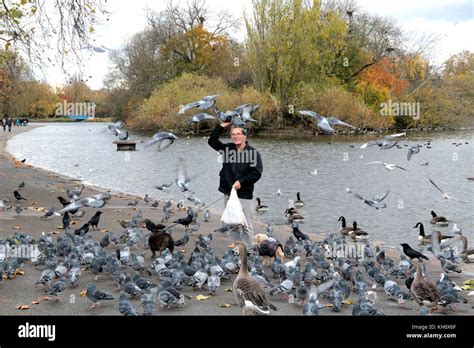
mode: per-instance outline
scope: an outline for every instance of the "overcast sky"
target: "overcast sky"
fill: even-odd
[[[393,18],[402,29],[414,36],[419,36],[423,34],[432,34],[439,36],[439,42],[431,58],[436,65],[440,64],[452,54],[465,50],[474,51],[474,0],[356,0],[363,10],[371,13]],[[112,13],[108,22],[96,28],[97,35],[96,40],[97,46],[102,45],[111,49],[119,49],[128,38],[146,27],[145,9],[149,8],[159,11],[164,9],[166,1],[156,0],[108,0],[108,8]],[[85,66],[84,73],[85,77],[92,76],[87,83],[91,88],[96,89],[102,87],[103,78],[107,74],[110,64],[107,53],[95,53],[92,57],[84,61]],[[228,10],[238,18],[242,18],[243,12],[251,13],[251,0],[234,0],[230,1],[216,0],[206,0],[207,7],[213,11]],[[63,72],[52,69],[47,69],[47,82],[54,86],[60,85],[66,82],[68,78]],[[242,40],[245,35],[243,24],[240,32],[234,33],[235,37]],[[180,2],[175,0],[175,4]]]

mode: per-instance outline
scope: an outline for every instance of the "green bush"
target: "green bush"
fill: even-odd
[[[145,100],[143,104],[139,109],[127,122],[130,128],[137,130],[166,130],[181,133],[188,131],[187,119],[191,116],[204,111],[197,109],[188,110],[184,115],[176,115],[181,106],[191,102],[199,100],[204,96],[216,94],[221,94],[217,99],[217,107],[222,110],[231,110],[243,104],[249,103],[261,105],[259,111],[255,113],[254,117],[263,123],[270,121],[274,110],[270,99],[259,92],[252,87],[245,87],[238,90],[234,90],[229,87],[220,79],[213,79],[193,74],[186,73],[175,79],[161,86],[154,91],[149,99]],[[214,126],[217,121],[207,121],[195,126],[197,131],[202,131]],[[254,124],[252,128],[258,129],[262,125]],[[204,112],[214,115],[213,109]]]

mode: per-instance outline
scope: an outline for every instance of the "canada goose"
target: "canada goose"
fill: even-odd
[[[256,199],[258,204],[257,203],[256,210],[258,212],[264,212],[268,211],[268,206],[264,205],[261,205],[261,201],[260,198],[257,197]]]
[[[239,272],[233,284],[233,293],[238,305],[242,310],[243,315],[246,315],[246,310],[252,310],[255,314],[258,312],[264,314],[270,314],[270,309],[277,310],[277,308],[269,301],[269,297],[258,280],[257,280],[250,275],[248,271],[247,254],[247,247],[243,244],[239,243],[235,243],[230,245],[236,253],[240,255],[241,266],[240,267]]]
[[[441,216],[437,216],[437,214],[432,210],[431,212],[432,218],[430,222],[432,224],[436,224],[440,226],[448,226],[449,222],[448,221],[445,217]]]
[[[357,223],[358,222],[354,221],[352,230],[349,232],[349,236],[353,239],[359,241],[364,241],[368,240],[369,237],[368,232],[362,230],[357,227]]]
[[[424,279],[419,261],[416,264],[416,275],[412,284],[411,285],[410,290],[416,302],[421,306],[430,307],[430,313],[439,306],[437,305],[442,303],[440,293],[437,287],[432,283]]]
[[[418,238],[421,243],[424,244],[431,244],[431,234],[429,235],[425,235],[423,223],[419,222],[412,228],[416,228],[419,227],[419,234]],[[441,240],[451,238],[451,236],[445,236],[441,234],[440,233],[440,238]]]
[[[302,207],[306,204],[301,200],[300,196],[300,192],[297,192],[297,199],[294,203],[294,206],[297,207]]]
[[[342,221],[342,225],[339,231],[341,234],[345,235],[349,235],[352,230],[353,232],[353,228],[351,227],[347,227],[346,224],[346,220],[344,216],[340,216],[338,220],[338,221]],[[360,230],[359,227],[358,230]]]

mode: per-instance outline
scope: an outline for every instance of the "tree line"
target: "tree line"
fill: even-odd
[[[5,49],[0,54],[6,56],[0,66],[0,103],[11,112],[26,112],[16,105],[26,105],[29,113],[47,115],[51,110],[51,98],[71,98],[77,89],[81,91],[73,100],[96,102],[98,113],[126,121],[134,129],[172,129],[186,132],[188,124],[175,115],[181,105],[211,94],[222,93],[218,98],[219,109],[230,110],[244,103],[256,103],[262,106],[255,116],[261,122],[253,127],[259,131],[270,125],[274,128],[309,129],[311,121],[298,114],[298,110],[311,109],[325,116],[333,116],[364,129],[459,127],[473,122],[474,53],[464,51],[449,58],[442,67],[436,66],[427,58],[436,46],[436,37],[410,37],[391,19],[366,13],[359,8],[356,1],[253,0],[252,10],[239,18],[227,12],[213,13],[202,0],[192,0],[183,7],[168,1],[165,11],[148,11],[146,28],[124,43],[121,49],[110,52],[111,67],[101,91],[91,91],[79,77],[62,91],[52,91],[50,87],[32,79],[28,69],[11,50]],[[413,103],[420,106],[420,117],[404,117],[382,114],[382,106],[396,103]],[[238,41],[233,34],[240,27],[245,29],[245,39]],[[198,125],[194,131],[206,131],[207,125]],[[16,83],[6,83],[12,78]]]

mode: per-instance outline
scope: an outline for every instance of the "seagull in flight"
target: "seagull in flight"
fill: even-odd
[[[357,127],[355,127],[342,121],[341,121],[334,117],[331,117],[327,118],[320,115],[313,111],[305,110],[301,111],[298,111],[300,114],[314,118],[317,122],[317,127],[325,134],[334,134],[336,130],[332,127],[337,125],[342,126],[348,127],[353,129],[357,129]]]
[[[177,180],[176,178],[175,182],[177,186],[180,190],[182,192],[188,191],[191,193],[195,193],[188,189],[188,184],[191,180],[191,177],[189,177],[186,164],[183,158],[179,158],[178,171]]]
[[[413,154],[416,154],[420,152],[420,149],[421,145],[417,144],[410,146],[408,150],[407,156],[407,160],[410,160]]]
[[[397,165],[390,163],[383,162],[379,161],[372,161],[374,162],[369,162],[365,164],[383,164],[385,168],[386,169],[390,171],[395,170],[393,169],[398,168],[402,170],[407,171],[406,169]]]
[[[462,203],[466,203],[468,202],[461,201],[454,197],[450,195],[446,192],[441,189],[440,188],[439,186],[435,184],[433,180],[430,177],[429,180],[433,186],[439,190],[442,194],[442,198],[447,199],[447,200],[451,199],[458,202]]]
[[[384,194],[375,196],[371,199],[367,199],[356,193],[354,193],[354,196],[362,200],[363,202],[376,209],[381,209],[386,208],[387,205],[383,202],[382,202],[388,195],[390,191],[391,190],[387,190]]]
[[[364,144],[359,148],[364,149],[368,147],[376,145],[380,147],[380,149],[389,149],[395,146],[398,143],[395,141],[390,141],[393,139],[404,136],[406,135],[405,131],[404,133],[399,133],[385,136],[382,140],[371,141]]]

